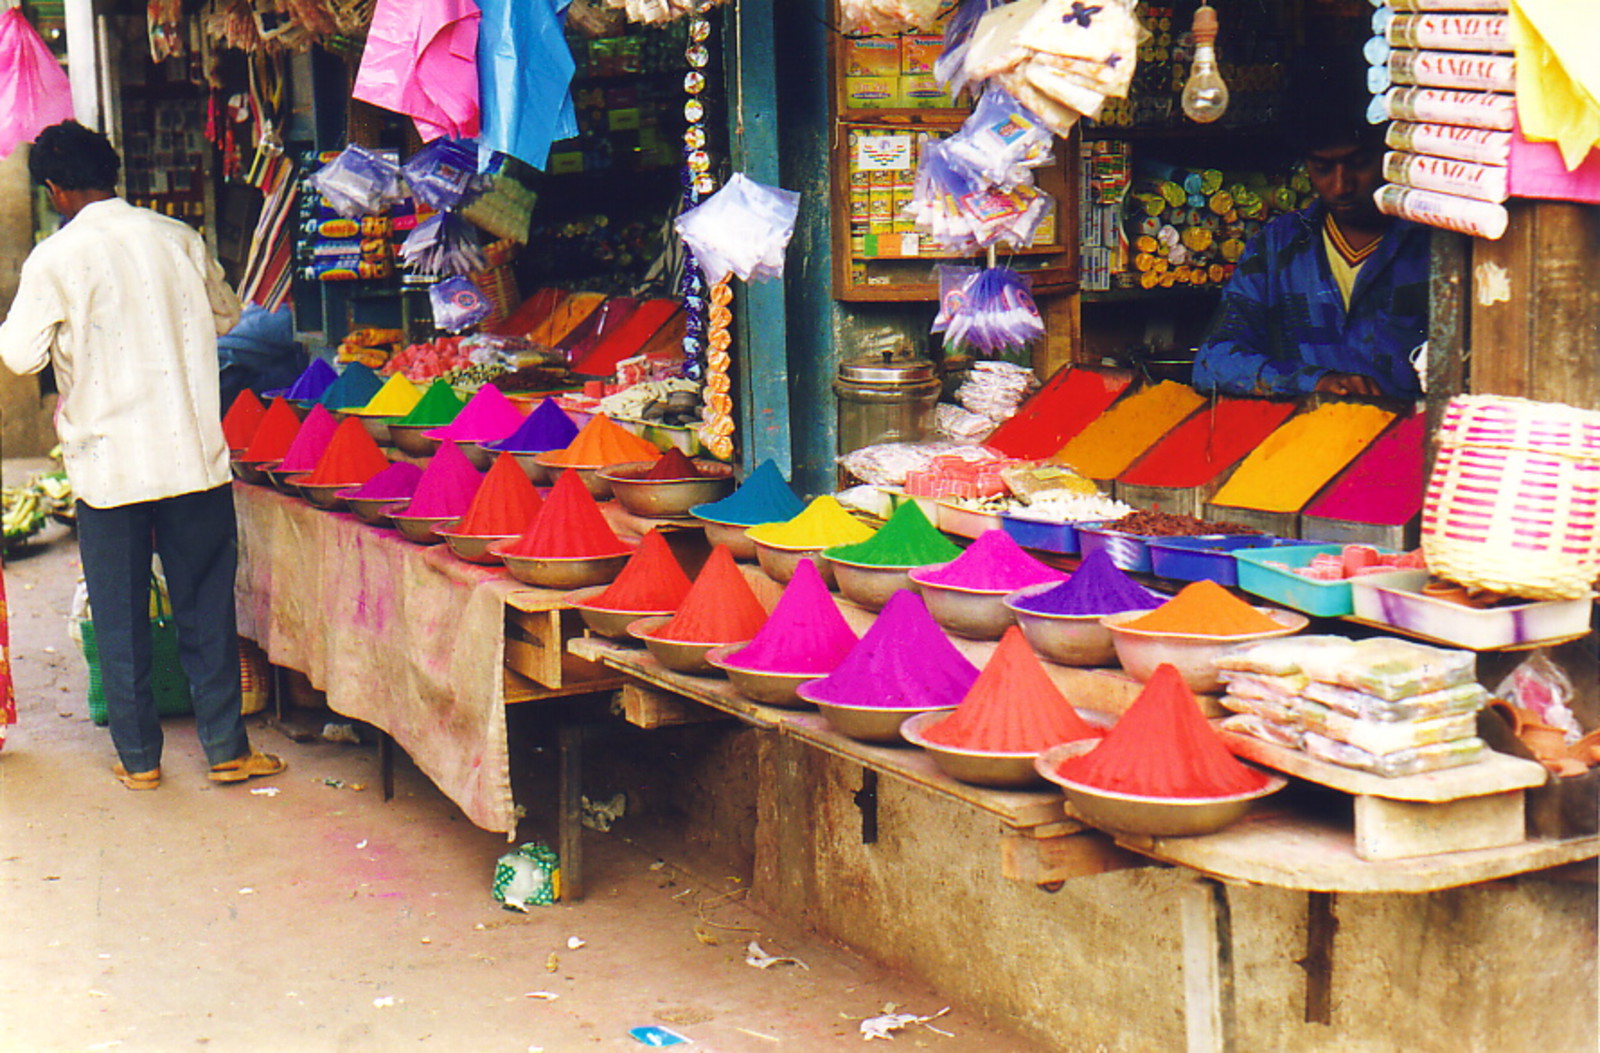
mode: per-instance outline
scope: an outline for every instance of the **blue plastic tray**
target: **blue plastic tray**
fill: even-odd
[[[1314,616],[1333,617],[1351,615],[1355,609],[1349,580],[1326,582],[1314,581],[1292,573],[1292,569],[1309,565],[1316,554],[1342,552],[1344,546],[1339,544],[1307,544],[1274,548],[1241,549],[1233,553],[1238,566],[1238,586],[1251,593]],[[1291,569],[1287,570],[1265,565],[1269,561],[1283,564]]]
[[[1151,571],[1151,556],[1147,537],[1112,529],[1101,524],[1081,524],[1077,527],[1079,550],[1085,558],[1097,551],[1106,550],[1114,565],[1126,571],[1147,573]]]
[[[1211,580],[1219,584],[1232,587],[1238,584],[1237,562],[1234,558],[1234,550],[1275,547],[1302,544],[1294,540],[1267,535],[1204,535],[1189,537],[1169,537],[1151,538],[1148,543],[1151,556],[1152,572],[1159,577],[1182,581]]]
[[[1001,527],[1020,546],[1037,550],[1071,555],[1079,553],[1079,542],[1077,524],[1039,521],[1001,514]]]

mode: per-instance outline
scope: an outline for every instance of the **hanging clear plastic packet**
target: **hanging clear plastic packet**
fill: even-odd
[[[415,273],[433,276],[468,275],[486,269],[487,263],[471,224],[450,213],[438,213],[419,224],[408,234],[399,251],[401,261],[406,268]]]
[[[1054,159],[1052,147],[1054,135],[1035,114],[1028,110],[1002,88],[992,86],[985,93],[958,132],[946,140],[946,156],[954,163],[964,167],[977,178],[1004,189],[1032,180],[1028,169],[1051,163]]]
[[[762,184],[736,172],[723,187],[696,207],[681,214],[674,225],[677,232],[692,249],[708,283],[715,284],[733,274],[747,281],[782,276],[785,252],[793,233],[801,194]]]
[[[935,269],[940,289],[939,309],[929,332],[936,333],[945,333],[953,319],[963,313],[967,287],[979,272],[979,268],[972,266],[944,264],[936,264]]]
[[[442,280],[429,289],[435,324],[441,330],[456,333],[469,329],[485,320],[492,312],[492,306],[482,291],[471,279],[461,276],[453,276]]]
[[[310,176],[309,180],[339,214],[347,218],[378,214],[390,201],[400,197],[400,169],[395,162],[356,144],[350,144],[336,157]]]
[[[441,212],[455,209],[465,197],[474,192],[477,172],[478,146],[475,140],[464,141],[440,138],[426,144],[406,161],[401,169],[415,199],[435,210]]]

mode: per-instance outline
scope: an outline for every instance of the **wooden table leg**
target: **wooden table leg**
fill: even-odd
[[[1186,1036],[1188,1053],[1228,1053],[1235,1048],[1234,1025],[1233,948],[1231,936],[1231,920],[1226,887],[1215,879],[1197,876],[1183,891],[1182,914]]]
[[[581,806],[584,726],[576,723],[563,723],[558,730],[559,754],[559,776],[558,854],[560,858],[561,876],[560,899],[577,902],[584,894],[583,872]]]

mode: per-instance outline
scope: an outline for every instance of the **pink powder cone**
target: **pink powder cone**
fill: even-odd
[[[508,436],[520,426],[525,418],[523,412],[492,384],[485,384],[464,406],[450,424],[423,433],[428,438],[475,443],[497,441]]]
[[[896,591],[858,643],[828,677],[807,686],[806,695],[810,700],[852,706],[877,706],[901,709],[937,709],[957,706],[979,676],[979,670],[953,646],[949,638],[931,617],[922,598],[908,588]]]
[[[308,473],[313,471],[338,427],[338,423],[329,411],[320,404],[313,405],[277,467],[278,471],[286,473]]]
[[[414,517],[457,518],[464,516],[484,479],[454,444],[443,444],[433,456],[419,481],[414,495],[401,514]]]
[[[767,622],[749,644],[729,656],[730,663],[737,668],[766,672],[823,676],[834,670],[858,642],[858,638],[845,621],[812,559],[801,561]]]
[[[956,588],[984,591],[1007,592],[1040,583],[1065,581],[1069,576],[1044,564],[1030,556],[1002,529],[985,530],[958,558],[942,567],[912,571],[913,578],[920,582]]]

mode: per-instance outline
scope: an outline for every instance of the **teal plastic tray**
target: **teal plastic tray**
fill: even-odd
[[[1343,545],[1312,545],[1237,550],[1233,554],[1237,563],[1238,587],[1271,601],[1313,616],[1332,617],[1351,615],[1355,609],[1349,580],[1330,582],[1314,581],[1293,573],[1292,568],[1307,566],[1318,553],[1341,553]],[[1287,570],[1266,564],[1279,563],[1291,568]]]

